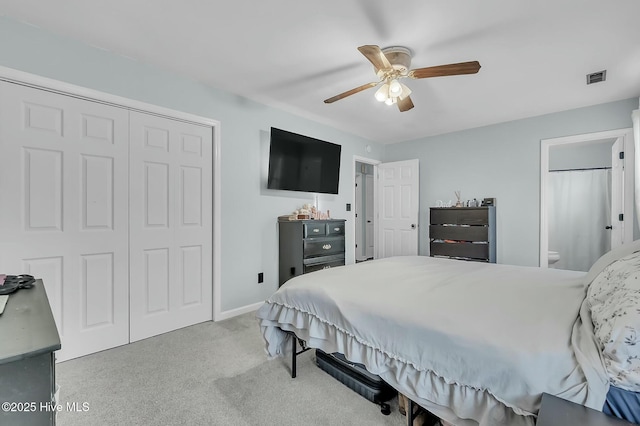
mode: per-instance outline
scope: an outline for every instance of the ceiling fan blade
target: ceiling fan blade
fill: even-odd
[[[392,65],[382,51],[377,45],[366,45],[358,47],[358,50],[372,63],[376,70],[384,70],[384,71],[392,69]]]
[[[414,107],[414,105],[410,97],[411,96],[407,96],[403,98],[402,99],[398,98],[397,103],[399,110],[402,112],[408,111]]]
[[[408,75],[413,78],[416,79],[445,76],[467,74],[474,74],[478,72],[481,67],[478,61],[466,62],[421,68],[411,70]]]
[[[370,88],[374,87],[380,83],[378,82],[371,82],[353,89],[349,90],[325,100],[324,99],[324,103],[332,103],[339,100],[357,93]]]

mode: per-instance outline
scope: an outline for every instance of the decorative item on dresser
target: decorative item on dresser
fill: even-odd
[[[292,277],[322,269],[345,265],[345,220],[341,219],[321,220],[287,220],[279,217],[279,287]]]
[[[495,226],[496,222],[495,205],[486,207],[468,207],[430,208],[430,224],[429,228],[430,248],[430,257],[445,257],[466,260],[496,263],[496,241]]]

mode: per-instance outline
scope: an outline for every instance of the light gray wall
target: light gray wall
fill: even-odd
[[[273,126],[341,144],[342,156],[339,196],[320,195],[320,209],[331,210],[333,217],[347,219],[347,258],[353,260],[353,212],[346,212],[345,205],[353,202],[353,155],[389,161],[419,157],[421,173],[420,253],[427,254],[428,208],[438,200],[454,199],[454,190],[461,190],[463,198],[497,197],[498,262],[537,266],[538,258],[539,198],[539,139],[631,127],[630,112],[638,106],[638,98],[613,103],[386,146],[363,139],[168,72],[0,16],[0,65],[121,96],[215,119],[221,122],[222,242],[222,310],[227,311],[264,300],[277,288],[277,246],[276,217],[290,212],[305,203],[313,201],[313,195],[266,190],[266,157],[269,127]],[[257,272],[265,272],[265,283],[257,285]],[[371,153],[366,151],[367,144],[372,147]],[[419,115],[418,109],[408,113]]]
[[[575,145],[575,144],[551,146],[549,150],[549,170],[564,170],[580,168],[603,168],[612,166],[612,146],[616,139],[612,140],[606,140],[590,143]]]
[[[463,199],[496,197],[497,233],[497,262],[507,264],[537,266],[539,257],[540,161],[540,140],[545,139],[632,127],[631,111],[638,108],[638,97],[631,99],[530,118],[385,146],[384,161],[391,161],[418,158],[420,162],[420,254],[428,254],[428,210],[438,200],[455,200],[454,190],[461,190]]]
[[[278,216],[290,213],[304,203],[313,202],[313,195],[280,191],[266,190],[266,174],[268,146],[268,132],[272,126],[307,135],[342,145],[342,150],[339,195],[320,195],[320,209],[331,211],[333,217],[347,219],[347,259],[353,259],[354,253],[352,212],[346,212],[346,203],[353,203],[353,155],[376,159],[381,159],[383,147],[375,143],[229,93],[130,59],[5,18],[0,16],[0,65],[104,92],[218,120],[221,124],[221,204],[222,310],[226,311],[262,301],[277,289],[277,241],[276,220]],[[264,272],[265,282],[257,285],[258,272]],[[371,152],[366,151],[366,145],[371,145]]]

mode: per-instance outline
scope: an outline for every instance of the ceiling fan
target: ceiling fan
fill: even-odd
[[[379,80],[374,82],[368,83],[324,100],[325,103],[331,103],[365,90],[383,84],[375,93],[376,99],[389,105],[397,104],[400,111],[403,112],[412,109],[414,105],[410,97],[411,90],[399,80],[409,77],[415,79],[477,73],[481,67],[478,61],[465,62],[414,69],[410,69],[411,57],[411,51],[405,47],[395,46],[382,49],[375,45],[365,45],[357,48],[372,64]]]

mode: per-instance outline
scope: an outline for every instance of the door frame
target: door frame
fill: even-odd
[[[373,252],[374,259],[378,257],[378,228],[379,224],[378,215],[378,203],[375,198],[378,190],[378,181],[377,177],[378,173],[378,165],[382,163],[382,161],[355,155],[354,154],[352,162],[352,171],[351,175],[352,179],[352,204],[351,216],[350,218],[354,224],[351,234],[351,241],[354,241],[353,248],[353,258],[351,263],[355,263],[356,254],[355,247],[355,227],[356,229],[355,212],[356,193],[355,189],[357,168],[356,167],[356,163],[361,163],[373,165],[374,185],[374,233],[373,237],[374,243],[374,254]]]
[[[212,265],[212,278],[213,282],[212,297],[212,317],[214,321],[222,319],[221,304],[221,210],[221,167],[220,122],[213,119],[167,108],[95,90],[6,67],[0,65],[0,80],[73,97],[132,110],[205,126],[212,128],[212,157],[213,171],[212,226],[213,230],[212,247],[213,254]]]
[[[624,145],[624,190],[622,194],[623,206],[623,214],[626,219],[623,223],[622,240],[623,245],[633,240],[634,179],[635,161],[633,134],[633,128],[625,128],[616,130],[591,133],[541,140],[540,183],[540,216],[539,253],[539,267],[548,268],[548,219],[547,215],[548,205],[548,193],[547,189],[548,181],[550,148],[553,146],[574,144],[589,143],[603,139],[611,139],[622,140]]]
[[[354,207],[355,240],[355,261],[362,260],[365,258],[362,254],[363,248],[357,246],[362,243],[363,238],[362,225],[362,220],[363,220],[361,212],[362,208],[362,183],[364,174],[355,169],[355,180],[354,195],[355,197],[353,206]],[[361,216],[358,216],[359,212]]]

